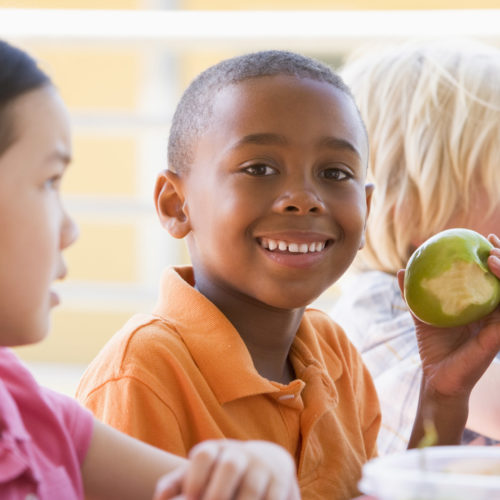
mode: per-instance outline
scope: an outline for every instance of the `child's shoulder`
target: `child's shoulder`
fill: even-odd
[[[9,390],[14,390],[17,392],[21,392],[32,391],[37,392],[39,387],[30,371],[11,349],[6,347],[0,347],[0,379],[4,386]]]
[[[71,435],[75,437],[75,432],[88,435],[92,424],[90,415],[79,406],[73,398],[39,385],[35,378],[14,352],[7,348],[0,348],[0,406],[2,410],[2,416],[5,424],[15,430],[23,429],[28,433],[36,431],[59,432],[58,428],[64,428],[71,431]],[[39,415],[34,421],[30,416],[34,414]]]
[[[77,391],[77,396],[80,400],[84,393],[102,386],[109,382],[129,378],[141,380],[145,383],[155,383],[160,373],[162,376],[172,365],[176,365],[184,359],[189,360],[189,354],[184,343],[173,325],[163,318],[153,314],[140,313],[132,316],[105,344],[87,367],[80,381]]]
[[[174,326],[163,318],[154,314],[140,313],[132,316],[106,343],[91,363],[109,371],[122,372],[132,364],[148,364],[165,348],[176,351],[176,347],[182,349],[183,343]]]

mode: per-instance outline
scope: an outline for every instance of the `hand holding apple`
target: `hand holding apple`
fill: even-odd
[[[442,231],[430,238],[415,251],[408,262],[405,274],[404,291],[406,301],[413,314],[425,323],[442,327],[448,327],[464,325],[480,319],[495,309],[500,302],[500,280],[489,270],[487,261],[493,246],[488,240],[478,233],[468,229],[459,228]]]
[[[500,349],[500,307],[495,307],[487,316],[481,316],[479,320],[456,326],[448,327],[436,326],[422,321],[412,312],[419,349],[423,375],[420,398],[414,428],[410,442],[410,447],[417,446],[424,434],[425,420],[431,420],[436,427],[439,440],[437,444],[459,444],[468,413],[468,402],[471,390],[486,370]],[[485,256],[489,269],[500,280],[500,238],[491,234],[487,239],[492,246]],[[404,295],[408,284],[406,275],[407,271],[401,270],[398,274],[399,286]],[[445,266],[445,271],[450,268]]]

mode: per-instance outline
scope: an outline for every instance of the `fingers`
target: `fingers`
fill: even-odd
[[[291,480],[288,476],[288,480],[289,481],[274,477],[272,481],[270,481],[267,494],[266,500],[291,500],[300,499],[300,494],[297,496],[298,487],[293,477]],[[297,490],[294,488],[297,487]]]
[[[165,475],[160,478],[157,484],[154,495],[153,500],[173,500],[182,497],[178,496],[181,492],[182,488],[182,482],[186,471],[185,467],[181,467],[168,474]]]
[[[488,239],[494,246],[490,253],[488,260],[488,266],[493,273],[500,279],[500,238],[493,234],[488,235]]]
[[[405,271],[404,269],[400,269],[397,273],[398,284],[401,292],[401,294],[403,297],[404,299],[404,281]]]
[[[187,499],[220,500],[299,500],[300,496],[295,471],[295,463],[287,451],[275,444],[261,441],[252,441],[242,442],[230,440],[222,441],[206,441],[196,446],[190,454],[190,465],[183,482],[183,489]]]
[[[294,480],[291,485],[290,491],[288,496],[288,500],[301,500],[301,495],[298,483]]]
[[[255,473],[249,474],[245,479],[243,485],[251,484],[255,487],[257,483],[256,475],[260,474],[260,491],[265,492],[263,485],[267,483],[267,493],[259,497],[251,494],[250,488],[250,496],[242,496],[242,500],[253,498],[262,498],[266,500],[296,500],[300,499],[300,495],[296,475],[295,463],[290,454],[279,446],[273,443],[257,441],[250,441],[245,444],[251,453],[253,453],[261,467],[255,467]]]
[[[283,473],[281,478],[276,476],[270,468],[261,466],[252,468],[248,470],[243,479],[238,490],[235,500],[253,500],[257,499],[268,500],[300,500],[300,494],[294,477]]]
[[[236,496],[243,479],[248,472],[249,462],[247,457],[241,450],[229,447],[225,447],[221,451],[214,466],[208,487],[204,493],[203,500],[221,500],[240,499],[240,495]],[[252,498],[259,498],[257,495]]]
[[[488,237],[488,239],[492,245],[496,247],[496,248],[500,248],[500,239],[497,235],[493,234],[489,234]]]
[[[193,448],[190,454],[191,465],[185,477],[183,485],[184,491],[188,499],[219,500],[228,500],[233,499],[249,466],[248,458],[242,451],[241,447],[242,443],[237,447],[229,440],[222,441],[206,441]]]
[[[194,446],[189,455],[190,465],[184,479],[183,486],[184,491],[189,498],[197,499],[202,497],[207,485],[215,463],[219,454],[219,449],[214,442],[207,441]]]
[[[253,461],[247,457],[245,457],[248,464],[248,467],[241,471],[238,484],[232,484],[235,487],[233,496],[234,500],[242,500],[269,499],[268,493],[269,484],[271,477],[271,472],[264,464]]]

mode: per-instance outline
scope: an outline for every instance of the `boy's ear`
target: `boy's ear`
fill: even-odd
[[[191,229],[188,216],[185,209],[182,179],[175,173],[167,169],[160,172],[157,178],[154,191],[154,198],[156,210],[162,225],[169,233],[172,236],[179,239],[184,237],[189,233]]]
[[[364,247],[365,243],[365,236],[366,226],[368,218],[370,211],[372,197],[374,189],[374,185],[372,183],[368,183],[365,187],[366,205],[366,212],[363,233],[359,248],[360,250]]]

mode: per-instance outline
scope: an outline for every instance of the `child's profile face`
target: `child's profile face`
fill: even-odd
[[[66,270],[61,251],[75,240],[77,233],[76,227],[62,207],[59,190],[60,182],[71,155],[71,143],[68,116],[63,104],[55,90],[50,87],[35,90],[22,95],[12,102],[6,117],[12,121],[15,133],[13,142],[0,157],[0,345],[21,345],[38,341],[47,334],[50,308],[58,303],[58,297],[50,288],[53,281],[64,277]]]
[[[185,209],[190,225],[188,243],[195,273],[217,286],[277,308],[289,309],[306,306],[341,276],[351,263],[362,243],[367,209],[367,194],[372,189],[366,187],[367,141],[360,119],[350,98],[330,84],[308,79],[280,75],[252,79],[225,88],[216,96],[211,124],[197,144],[194,161],[184,181]]]

